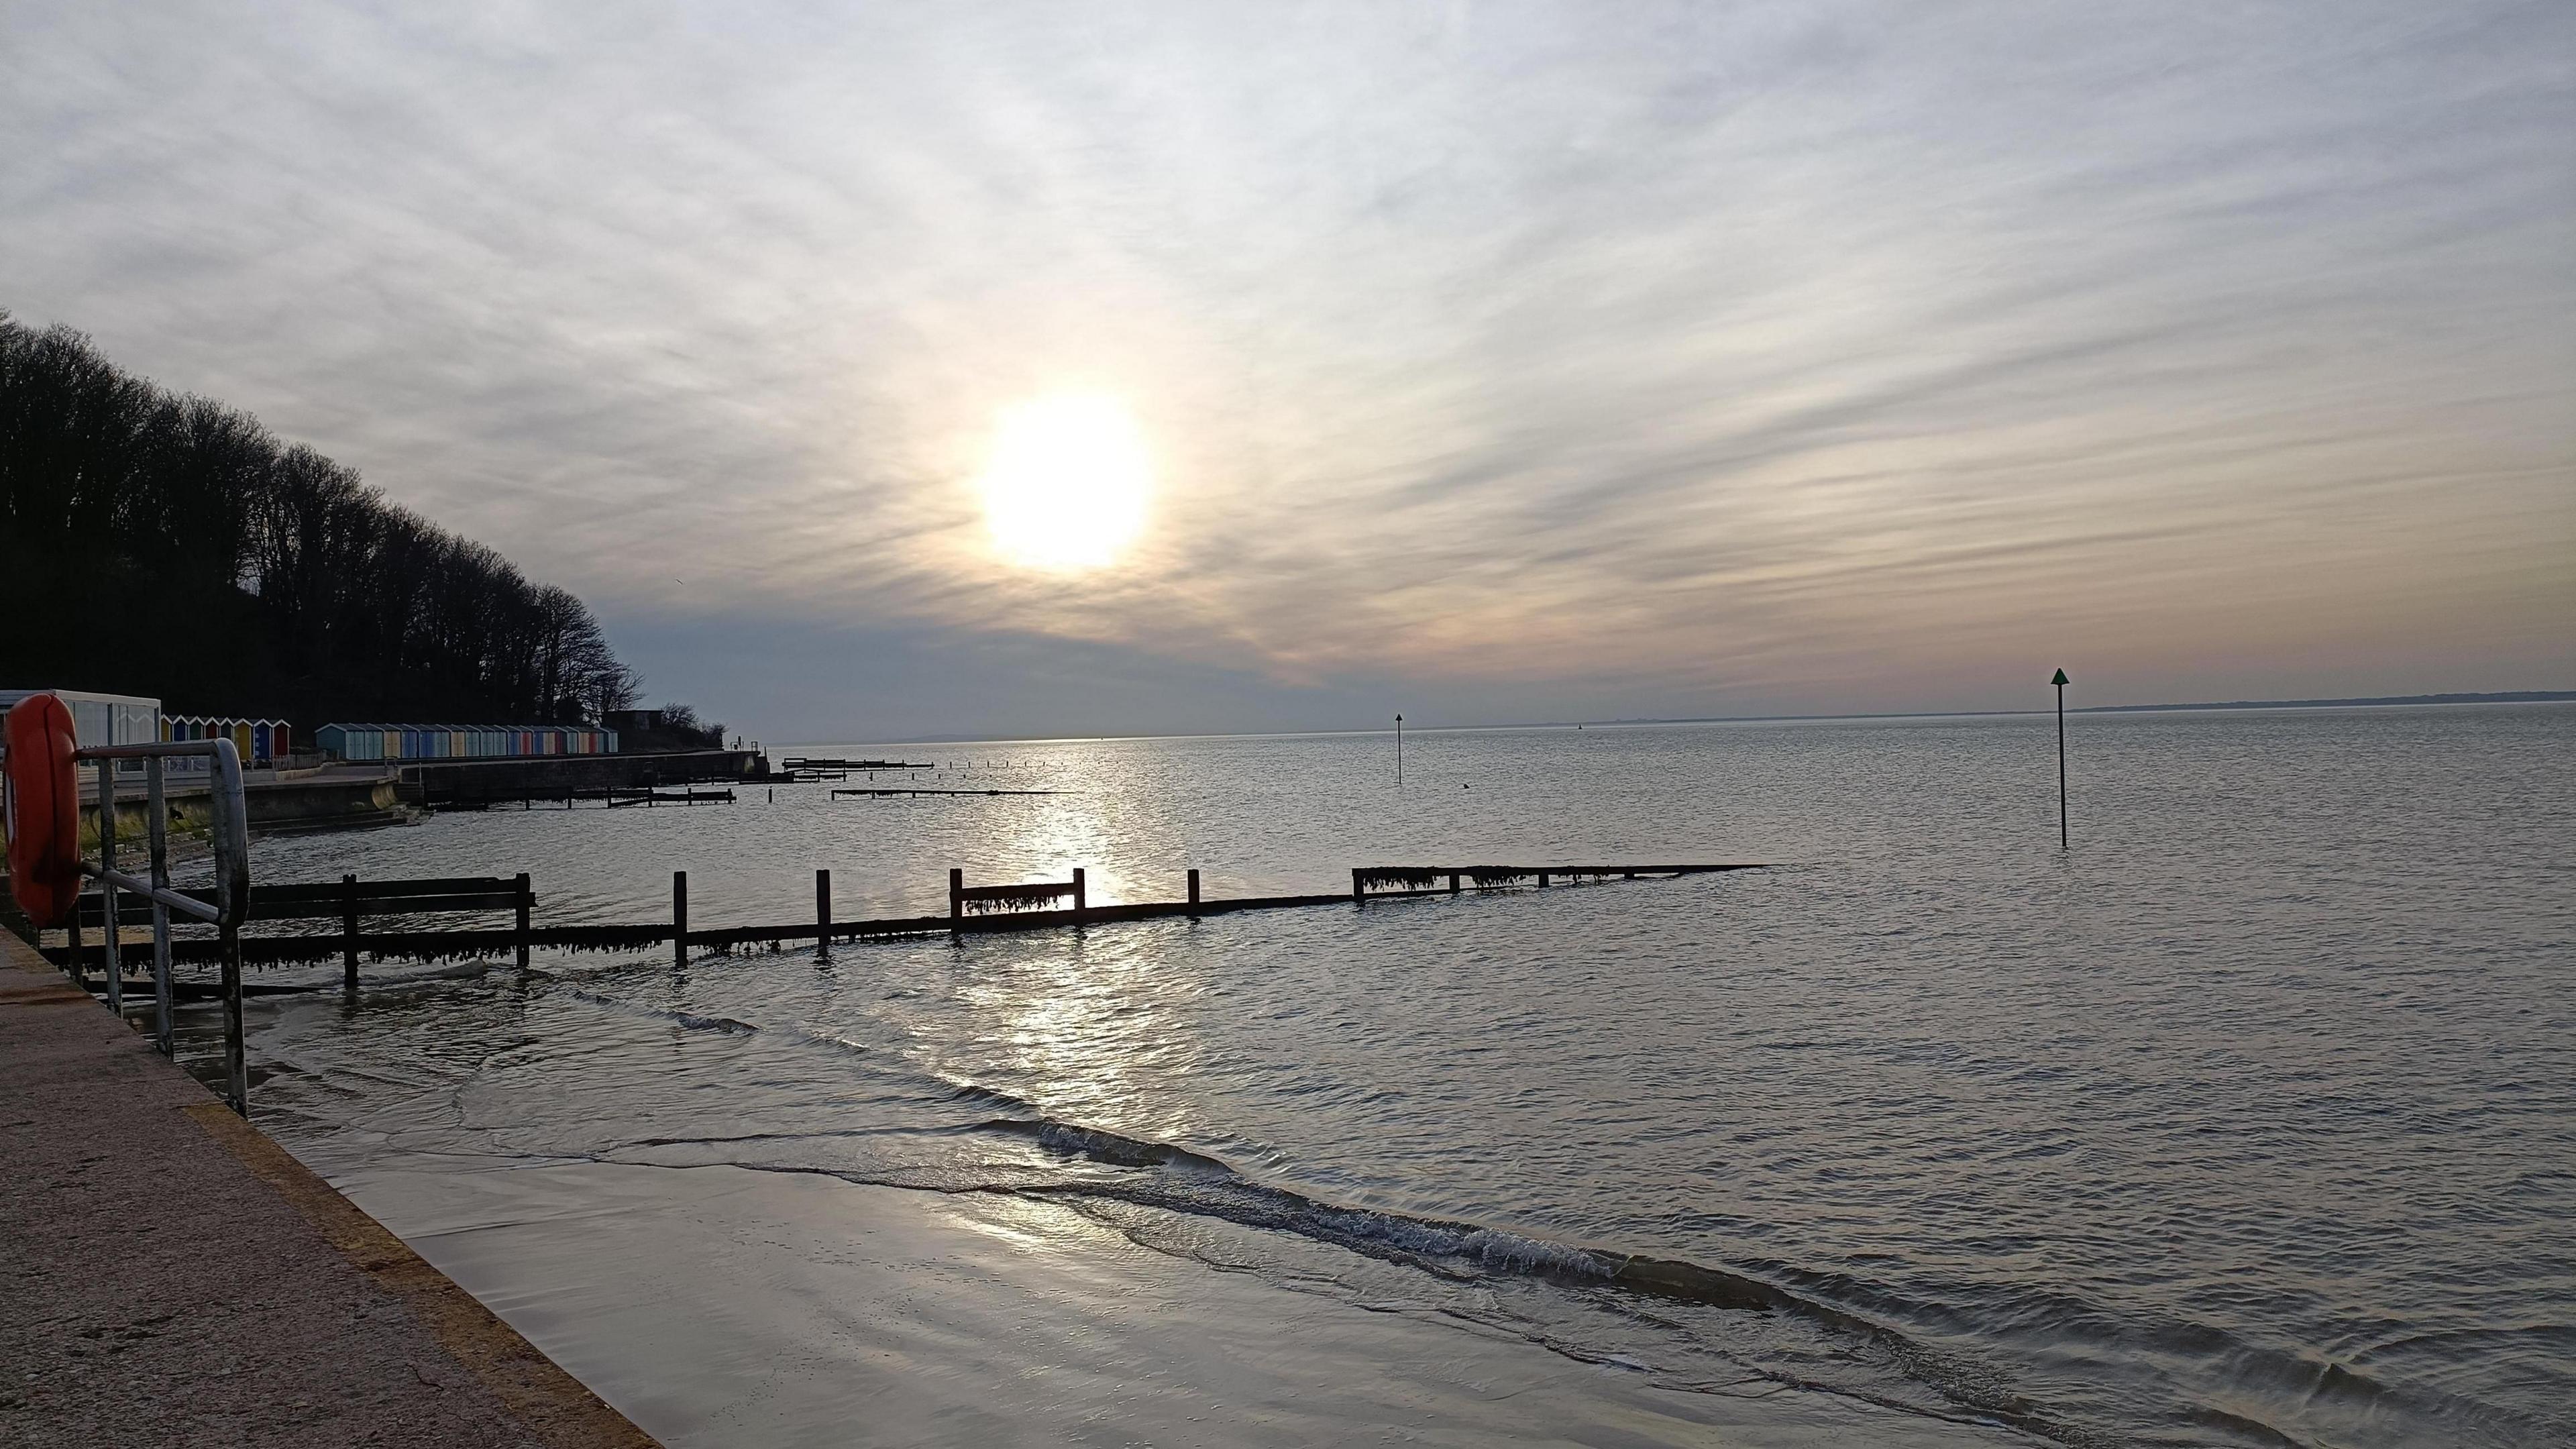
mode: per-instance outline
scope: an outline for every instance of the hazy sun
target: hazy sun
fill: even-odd
[[[1152,478],[1151,460],[1141,433],[1124,404],[1112,397],[1094,394],[1064,394],[1040,398],[1003,411],[980,487],[994,541],[1004,558],[1025,566],[1061,570],[1092,569],[1112,562],[1143,526]]]

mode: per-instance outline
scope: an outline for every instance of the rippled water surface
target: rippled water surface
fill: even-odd
[[[305,1157],[339,1174],[399,1159],[743,1166],[1060,1202],[1150,1248],[1263,1274],[1404,1280],[1454,1314],[1684,1390],[1779,1382],[2072,1444],[2526,1444],[2576,1439],[2576,1011],[2570,1008],[2576,708],[2537,706],[2082,716],[2071,722],[2075,849],[2057,851],[2052,724],[2039,717],[1411,734],[1399,792],[1387,736],[1320,736],[909,747],[945,784],[1062,789],[1062,795],[855,800],[796,785],[728,807],[444,815],[416,828],[262,843],[263,879],[531,871],[548,921],[665,919],[670,870],[690,871],[693,925],[808,919],[814,868],[831,868],[841,917],[938,911],[949,865],[978,881],[1054,878],[1085,865],[1094,901],[1172,899],[1195,864],[1213,896],[1346,888],[1350,865],[1763,860],[1759,872],[1020,934],[727,956],[541,956],[538,970],[380,985],[354,1010],[327,996],[260,1009],[263,1117]]]

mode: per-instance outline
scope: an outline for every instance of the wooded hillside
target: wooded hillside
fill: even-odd
[[[531,582],[501,555],[388,502],[352,469],[273,435],[253,416],[211,400],[167,392],[116,367],[84,335],[60,326],[38,331],[0,315],[0,683],[157,695],[171,712],[283,717],[308,731],[327,721],[574,722],[634,703],[638,685],[583,602],[561,587]],[[112,645],[100,625],[128,632]]]

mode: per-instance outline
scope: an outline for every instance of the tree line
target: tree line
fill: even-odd
[[[503,556],[387,501],[353,469],[273,435],[250,414],[195,395],[173,394],[107,361],[85,335],[60,325],[36,331],[0,311],[0,684],[156,695],[170,713],[284,718],[306,732],[332,720],[571,724],[635,704],[641,679],[616,657],[590,609],[565,588],[530,581]]]

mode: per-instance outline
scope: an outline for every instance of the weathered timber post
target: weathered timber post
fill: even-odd
[[[1455,895],[1461,893],[1461,883],[1460,872],[1452,871],[1447,873],[1448,893]]]
[[[1084,923],[1087,912],[1086,875],[1084,867],[1074,867],[1072,875],[1073,907],[1075,924],[1079,926]]]
[[[1196,868],[1190,868],[1187,873],[1187,900],[1192,909],[1189,913],[1192,919],[1196,919],[1198,915],[1196,908],[1201,902],[1201,884],[1200,871]]]
[[[353,873],[345,873],[342,880],[343,896],[343,942],[344,990],[353,993],[358,989],[358,932],[359,922],[358,877]]]
[[[1355,906],[1364,904],[1365,898],[1362,880],[1362,873],[1360,868],[1353,868],[1351,873],[1352,877],[1352,895]]]
[[[1537,888],[1548,888],[1550,881],[1549,873],[1541,870],[1537,875]]]
[[[818,951],[827,948],[832,922],[831,899],[831,878],[829,869],[816,869],[815,874],[816,919],[818,931]]]
[[[963,897],[962,868],[952,868],[949,873],[949,914],[952,924],[952,941],[960,939],[963,911]]]
[[[674,871],[672,885],[674,932],[673,938],[674,966],[686,966],[686,937],[688,925],[687,876],[686,871]]]
[[[516,905],[516,966],[523,971],[530,966],[530,941],[533,893],[530,873],[522,872],[515,877]]]

